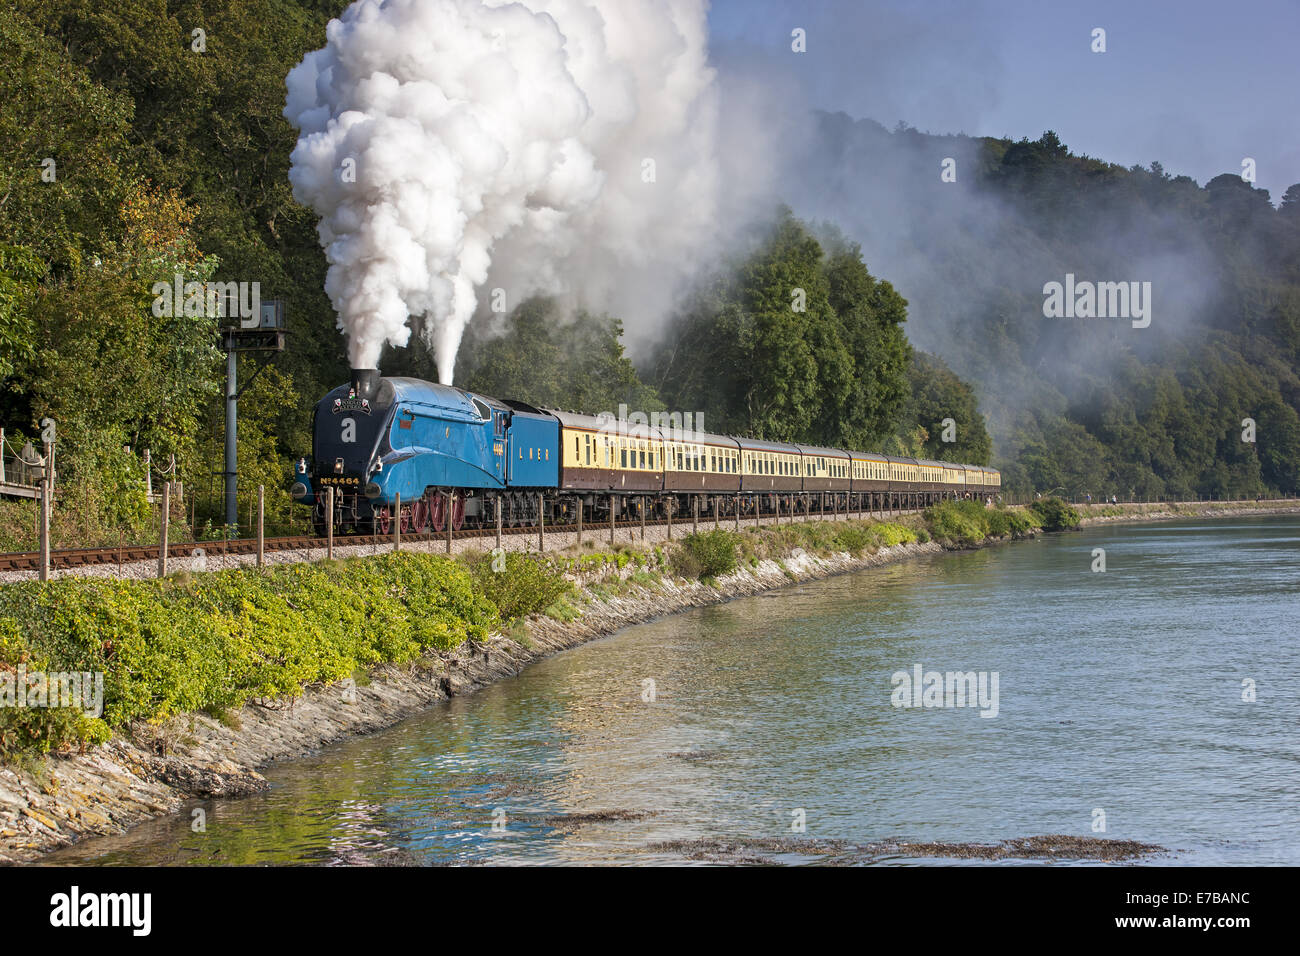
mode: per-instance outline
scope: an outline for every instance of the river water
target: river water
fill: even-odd
[[[1259,518],[1100,527],[967,553],[942,555],[789,588],[644,624],[540,662],[518,677],[443,704],[384,732],[268,769],[271,790],[249,799],[194,803],[182,814],[58,852],[47,859],[63,864],[680,863],[689,857],[672,841],[738,837],[815,840],[989,842],[1046,833],[1140,840],[1169,848],[1154,861],[1178,864],[1300,864],[1300,518]],[[926,671],[986,673],[984,706],[894,707],[894,673]],[[1094,571],[1096,548],[1105,549],[1106,571]],[[609,820],[574,816],[620,810]],[[925,862],[886,855],[877,862]]]

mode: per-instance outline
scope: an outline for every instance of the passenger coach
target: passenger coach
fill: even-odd
[[[879,511],[916,508],[947,498],[994,499],[1001,489],[1000,473],[993,468],[691,431],[623,421],[499,400],[451,387],[403,377],[381,378],[375,370],[356,370],[349,384],[331,390],[314,409],[312,457],[301,462],[291,492],[300,503],[313,507],[317,531],[325,530],[328,489],[334,489],[331,520],[336,528],[387,533],[397,520],[405,533],[501,522],[506,525],[533,525],[538,518],[570,520],[580,508],[593,521],[630,514],[660,517],[698,512],[707,515],[795,514],[817,511]]]

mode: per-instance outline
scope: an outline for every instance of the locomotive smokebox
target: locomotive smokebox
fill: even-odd
[[[380,374],[378,369],[351,369],[351,387],[355,394],[356,398],[373,400],[380,384]]]

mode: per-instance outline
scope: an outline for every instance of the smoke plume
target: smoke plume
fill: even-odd
[[[309,54],[288,74],[285,116],[300,132],[289,171],[295,197],[320,214],[319,235],[329,263],[326,289],[348,338],[351,366],[375,368],[384,344],[407,345],[410,316],[420,316],[443,381],[449,384],[463,330],[476,311],[512,307],[532,293],[556,294],[587,307],[615,311],[632,326],[652,324],[669,309],[674,293],[714,240],[720,175],[715,157],[716,92],[708,58],[704,0],[358,0],[327,27],[327,46]]]

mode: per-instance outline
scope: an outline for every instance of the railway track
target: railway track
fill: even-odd
[[[120,565],[159,560],[160,545],[123,545],[96,548],[56,549],[50,552],[50,570],[66,570],[89,566]],[[197,550],[214,559],[230,555],[251,555],[257,552],[257,538],[239,538],[174,543],[168,545],[168,558],[191,558]],[[265,538],[262,545],[265,553],[326,548],[327,538],[310,535]],[[39,571],[39,552],[0,553],[0,571]],[[502,527],[502,536],[534,535],[540,533],[572,533],[578,530],[575,522],[552,524]],[[333,540],[336,547],[393,545],[394,534],[381,535],[337,534]],[[844,512],[813,510],[792,515],[763,515],[763,525],[771,525],[782,521],[818,519],[836,520],[850,517]],[[447,531],[416,534],[402,532],[401,543],[440,542],[447,540]],[[495,538],[496,527],[463,529],[451,532],[452,539]],[[582,531],[596,539],[610,528],[610,522],[584,523]],[[639,529],[644,525],[636,518],[616,521],[615,529]],[[672,522],[674,529],[685,529],[692,524],[691,519],[678,516]],[[735,516],[731,515],[720,518],[719,527],[735,528]],[[647,518],[644,524],[647,528],[667,525],[667,520]],[[709,530],[714,517],[701,515],[698,524],[704,530]],[[740,527],[753,526],[753,516],[741,516]],[[885,513],[903,514],[912,508]]]

